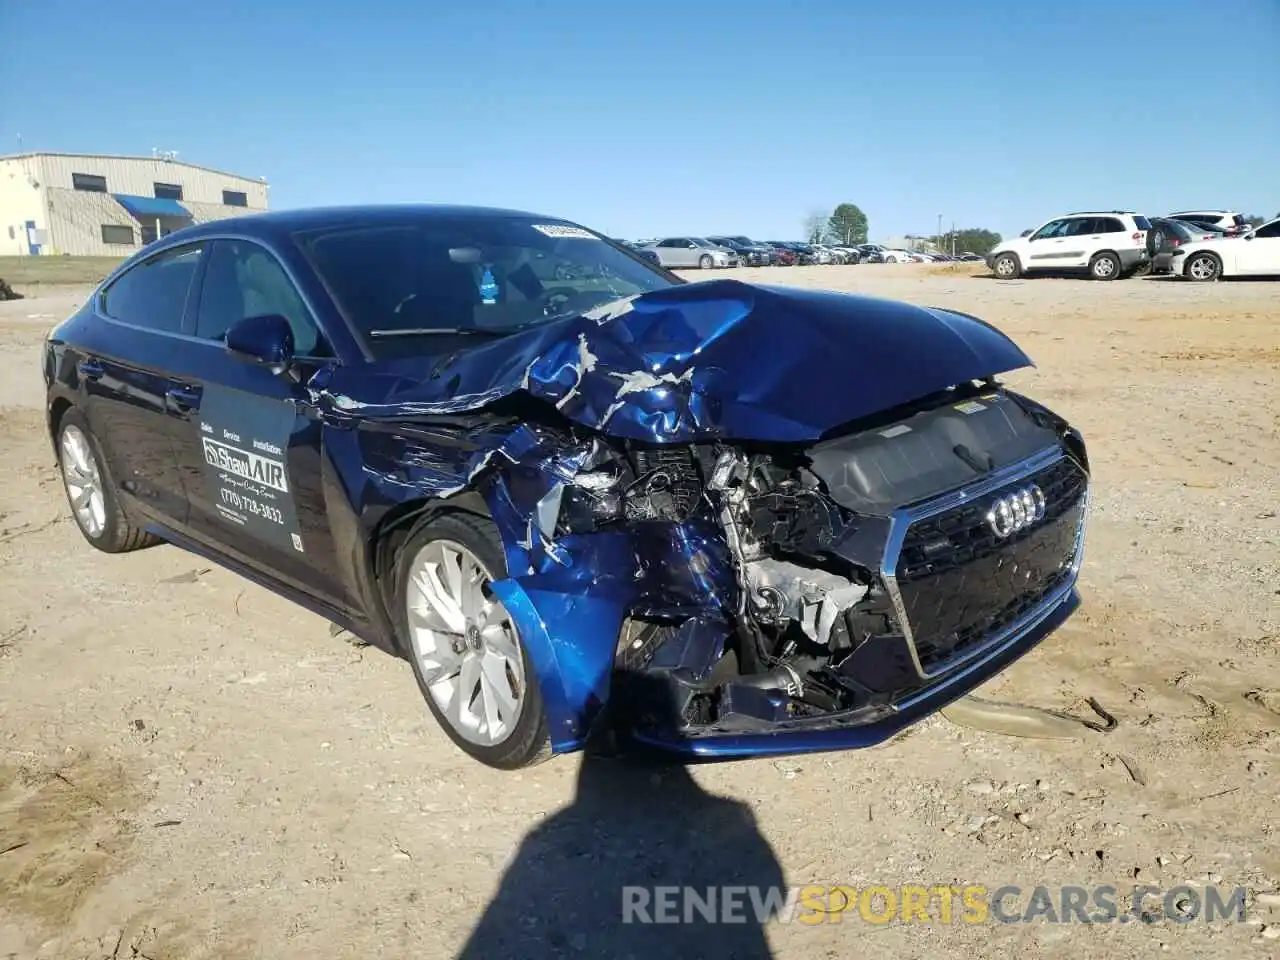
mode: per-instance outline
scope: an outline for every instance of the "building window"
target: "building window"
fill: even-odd
[[[242,207],[247,207],[247,195],[245,192],[222,190],[223,205]]]
[[[183,200],[183,189],[181,185],[155,182],[153,185],[154,189],[154,196],[159,199],[168,199],[179,201]]]
[[[126,225],[120,225],[102,224],[101,229],[103,243],[117,245],[134,245],[135,241],[133,227]]]
[[[104,176],[72,172],[72,183],[75,190],[82,191],[107,193],[107,182]]]

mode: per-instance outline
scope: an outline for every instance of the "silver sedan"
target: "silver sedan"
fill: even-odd
[[[705,269],[721,268],[737,266],[739,261],[736,253],[731,249],[714,244],[704,238],[690,237],[672,237],[662,239],[646,245],[643,249],[653,250],[658,255],[662,266],[667,268],[694,267]]]

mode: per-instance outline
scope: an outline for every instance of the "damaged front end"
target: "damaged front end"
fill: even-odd
[[[733,396],[699,391],[689,358],[723,349],[731,324],[685,338],[685,368],[650,366],[649,382],[633,396],[592,397],[599,382],[634,385],[640,363],[620,374],[599,359],[620,341],[643,353],[631,309],[645,307],[642,298],[613,315],[566,328],[560,342],[582,360],[557,379],[532,375],[547,366],[545,352],[519,356],[520,385],[490,389],[476,405],[508,418],[470,456],[443,466],[422,455],[423,444],[405,443],[396,454],[398,482],[446,499],[465,487],[479,492],[505,543],[508,577],[492,585],[516,623],[540,686],[555,751],[578,749],[601,720],[642,743],[689,755],[726,756],[836,749],[874,744],[968,691],[1032,647],[1073,612],[1089,495],[1088,461],[1080,435],[1053,413],[994,382],[994,360],[973,344],[993,331],[952,313],[941,335],[969,337],[949,367],[940,350],[929,376],[898,388],[910,364],[875,374],[912,399],[882,405],[830,403],[805,423],[802,411],[822,402],[823,385],[793,388],[785,413],[752,438],[740,425],[760,395],[785,390],[774,381],[757,391],[718,357],[712,383],[734,383]],[[654,298],[667,318],[663,336],[674,341],[672,313],[693,318],[720,284]],[[398,411],[407,419],[437,412],[430,397]],[[661,421],[644,418],[655,396],[663,403]],[[690,394],[674,405],[669,394],[682,383]],[[668,433],[638,428],[653,421],[668,424]],[[373,469],[366,467],[380,484],[393,472]],[[1001,353],[1002,371],[1021,363]]]
[[[1055,628],[1073,610],[1088,496],[1087,460],[1077,434],[1038,407],[992,385],[975,384],[935,396],[877,426],[851,431],[809,446],[711,443],[662,447],[596,437],[549,457],[541,469],[513,468],[492,477],[485,494],[509,543],[511,579],[496,586],[536,658],[555,665],[538,673],[565,708],[553,737],[559,750],[578,746],[607,701],[609,717],[632,738],[668,749],[707,756],[830,749],[874,743],[965,692]]]

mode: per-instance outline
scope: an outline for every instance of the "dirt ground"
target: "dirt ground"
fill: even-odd
[[[1085,431],[1095,468],[1095,500],[1082,583],[1085,606],[1063,630],[979,692],[987,697],[1088,715],[1091,696],[1120,722],[1115,731],[1057,740],[1003,736],[933,717],[884,747],[860,752],[664,769],[563,757],[521,774],[498,774],[464,758],[432,723],[406,665],[330,634],[327,622],[171,546],[113,558],[90,550],[70,520],[43,427],[38,342],[86,288],[28,288],[30,299],[0,304],[0,863],[0,957],[132,958],[451,957],[467,947],[470,956],[746,956],[759,946],[744,929],[620,925],[622,883],[1020,885],[1242,885],[1250,890],[1249,923],[1056,924],[868,923],[852,912],[834,924],[771,923],[763,933],[775,957],[1137,957],[1231,958],[1280,956],[1280,828],[1280,649],[1280,284],[1038,279],[1007,282],[910,265],[736,270],[736,278],[851,290],[973,312],[1010,332],[1040,365],[1009,380],[1068,416]]]

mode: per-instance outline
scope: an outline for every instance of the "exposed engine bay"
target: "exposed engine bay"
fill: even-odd
[[[944,392],[856,431],[805,448],[776,445],[752,449],[730,444],[647,446],[626,442],[597,450],[590,463],[567,482],[556,527],[559,534],[609,529],[612,525],[697,530],[702,549],[688,550],[689,538],[636,534],[640,550],[652,543],[658,550],[640,561],[654,567],[644,601],[633,606],[618,639],[614,702],[641,722],[709,735],[829,716],[845,722],[869,722],[946,670],[949,662],[977,651],[985,635],[1022,606],[1033,606],[1074,559],[1084,491],[1083,449],[1072,451],[1062,423],[1037,406],[987,383]],[[1041,524],[1023,540],[1012,538],[984,560],[980,540],[987,525],[987,503],[975,515],[956,516],[944,533],[918,545],[893,526],[895,512],[988,478],[1037,456],[1077,475],[1080,482],[1042,491]],[[926,663],[902,615],[913,608],[917,582],[938,604],[947,635],[933,643],[939,654]],[[682,595],[676,584],[696,582],[719,558],[731,582],[700,596]],[[985,579],[993,555],[996,569],[1015,556],[1022,578],[1007,589]],[[982,578],[964,582],[964,567],[982,570]],[[918,638],[936,634],[923,621],[915,627]],[[901,559],[885,553],[890,538],[901,548]],[[685,546],[684,554],[659,555],[677,542]],[[956,570],[962,570],[958,597],[954,595]],[[653,702],[655,688],[670,702]],[[954,599],[960,613],[942,609]]]

